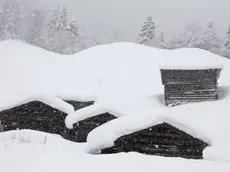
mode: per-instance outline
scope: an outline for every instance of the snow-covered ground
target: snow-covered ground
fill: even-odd
[[[170,171],[181,172],[187,171],[188,172],[195,172],[193,171],[201,172],[205,171],[210,172],[228,172],[230,168],[230,163],[226,162],[222,162],[201,160],[189,160],[178,158],[168,158],[142,155],[137,153],[123,153],[112,155],[91,155],[84,153],[85,144],[72,143],[64,140],[58,136],[49,134],[30,131],[26,131],[24,130],[17,134],[25,138],[30,138],[28,143],[21,141],[20,136],[17,140],[11,141],[3,141],[1,136],[0,149],[0,159],[1,171],[8,172],[50,172],[61,172],[65,171],[72,172],[76,171],[85,172],[99,171],[102,172],[125,172],[129,171],[136,172],[166,172]],[[16,134],[15,133],[8,133],[9,139]],[[47,142],[44,144],[45,137],[47,137]]]
[[[230,152],[228,146],[230,142],[229,136],[224,135],[229,131],[228,122],[228,116],[230,99],[228,94],[230,82],[229,76],[230,70],[230,61],[226,59],[203,50],[195,49],[162,50],[129,43],[118,43],[94,47],[71,56],[58,55],[26,44],[19,41],[5,41],[0,43],[0,108],[4,109],[31,100],[39,99],[60,108],[70,114],[66,119],[66,124],[70,129],[74,122],[100,113],[109,112],[121,117],[118,121],[124,118],[134,120],[150,114],[160,119],[170,121],[174,124],[186,124],[191,130],[187,132],[209,142],[214,148],[206,151],[207,160],[189,160],[178,158],[168,158],[142,155],[137,153],[124,153],[113,155],[91,155],[86,153],[88,149],[101,142],[94,141],[94,133],[98,134],[97,130],[103,129],[98,128],[91,133],[87,144],[78,144],[67,141],[58,136],[44,133],[29,131],[20,131],[15,136],[15,132],[0,133],[0,170],[7,172],[15,171],[20,172],[81,171],[85,172],[98,171],[102,172],[113,171],[124,171],[143,172],[154,171],[159,172],[174,171],[178,172],[187,171],[230,172]],[[161,81],[160,68],[187,68],[191,69],[224,67],[219,80],[221,91],[221,100],[216,102],[187,105],[171,109],[164,107],[162,103],[163,87]],[[72,107],[57,98],[73,100],[96,100],[95,104],[87,108],[74,112]],[[113,134],[107,139],[100,135],[109,145],[114,140]],[[125,123],[133,130],[131,121],[127,120]],[[120,132],[117,128],[112,128],[111,131]],[[149,125],[157,120],[146,121]],[[183,114],[191,116],[180,118]],[[168,113],[173,113],[170,118]]]

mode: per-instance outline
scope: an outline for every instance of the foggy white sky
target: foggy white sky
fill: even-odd
[[[70,13],[76,18],[79,24],[83,27],[85,31],[98,39],[106,41],[112,37],[114,31],[117,32],[117,37],[124,37],[126,42],[127,41],[131,40],[139,31],[144,19],[148,15],[152,15],[155,21],[157,34],[162,31],[166,33],[166,36],[172,36],[178,33],[188,21],[197,20],[204,24],[205,24],[210,20],[213,22],[218,33],[223,36],[227,29],[227,27],[230,23],[230,0],[28,0],[41,7],[51,8],[58,4],[65,6],[69,9]]]

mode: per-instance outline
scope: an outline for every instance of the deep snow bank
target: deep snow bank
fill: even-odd
[[[230,169],[230,164],[225,162],[217,162],[200,160],[189,160],[178,158],[169,158],[153,156],[148,156],[135,153],[125,153],[110,155],[93,156],[83,152],[85,144],[79,144],[67,141],[55,135],[49,135],[45,133],[29,131],[29,130],[17,133],[21,137],[13,142],[0,140],[0,153],[1,171],[7,172],[11,172],[15,171],[20,172],[52,172],[50,171],[61,172],[65,171],[72,172],[78,171],[85,172],[91,172],[95,171],[104,172],[123,172],[127,171],[138,172],[153,172],[153,168],[155,172],[166,172],[170,171],[177,172],[217,172],[228,172]],[[0,133],[0,139],[4,135],[16,134],[8,131],[8,133]],[[29,142],[18,142],[23,138],[29,138]],[[47,135],[47,140],[46,144],[42,143]]]
[[[97,46],[73,55],[60,55],[26,44],[22,42],[9,40],[0,43],[0,94],[5,96],[31,92],[40,92],[59,96],[66,99],[85,100],[96,100],[102,97],[110,97],[114,95],[122,97],[132,95],[147,95],[163,93],[163,88],[161,84],[161,79],[159,69],[166,66],[172,68],[184,68],[217,67],[229,64],[228,60],[219,56],[203,50],[197,49],[193,49],[163,50],[144,46],[132,43],[117,43],[106,45]]]

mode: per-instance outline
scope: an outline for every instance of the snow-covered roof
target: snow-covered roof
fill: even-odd
[[[229,136],[230,127],[229,122],[230,118],[229,113],[230,109],[229,105],[230,101],[230,95],[225,95],[226,97],[222,100],[212,102],[208,102],[196,103],[180,106],[172,108],[165,108],[158,111],[154,111],[143,114],[143,116],[125,116],[115,119],[104,124],[98,127],[89,133],[87,140],[88,144],[87,152],[93,153],[97,152],[104,148],[110,147],[114,145],[114,141],[120,137],[126,135],[145,129],[164,122],[170,124],[175,127],[209,144],[210,147],[204,151],[204,158],[208,159],[212,158],[213,159],[217,158],[230,160],[229,152],[225,152],[223,148],[227,148],[230,143],[230,134]],[[223,153],[219,153],[218,157],[214,156],[218,150]],[[230,90],[229,86],[226,91]]]
[[[31,102],[38,101],[43,103],[52,107],[68,114],[74,112],[74,107],[71,105],[62,100],[61,99],[54,96],[38,94],[29,94],[25,95],[26,94],[22,95],[14,96],[2,99],[1,97],[0,102],[0,112],[6,110]]]
[[[88,118],[96,116],[105,113],[109,113],[117,117],[126,116],[141,116],[148,112],[152,110],[156,111],[166,107],[158,99],[159,98],[155,96],[143,97],[133,96],[135,97],[129,96],[125,98],[123,97],[112,96],[111,94],[111,98],[109,95],[108,97],[95,102],[93,105],[80,109],[72,113],[68,114],[65,120],[66,126],[67,128],[71,129],[73,128],[73,124]]]
[[[187,48],[172,50],[164,50],[145,46],[133,43],[123,42],[97,46],[72,55],[59,55],[27,44],[19,41],[8,40],[0,43],[0,54],[2,54],[0,58],[0,78],[1,86],[0,92],[1,96],[15,95],[29,92],[36,92],[55,95],[66,100],[89,101],[98,100],[112,94],[122,97],[123,93],[127,98],[127,94],[136,95],[149,95],[163,93],[163,89],[161,83],[160,69],[164,66],[168,66],[182,68],[186,66],[190,68],[197,68],[211,66],[219,67],[229,64],[229,60],[204,50]]]
[[[225,62],[228,61],[226,58],[220,56],[202,49],[194,48],[179,48],[181,49],[169,50],[170,52],[167,51],[168,55],[167,56],[167,62],[164,63],[164,62],[159,65],[160,68],[163,69],[181,69],[194,70],[199,69],[197,70],[204,69],[217,69],[215,68],[222,69],[226,65]]]

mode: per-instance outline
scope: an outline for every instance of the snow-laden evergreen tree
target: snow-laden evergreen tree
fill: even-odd
[[[68,18],[67,20],[67,9],[65,8],[63,8],[60,13],[59,15],[58,28],[59,32],[61,30],[66,30]]]
[[[67,46],[63,47],[62,53],[65,54],[73,54],[79,51],[80,51],[78,43],[79,43],[79,39],[78,35],[79,37],[78,30],[78,25],[76,21],[77,20],[72,19],[72,20],[68,22],[64,33],[66,34],[64,35],[66,39],[65,44]]]
[[[54,39],[57,34],[59,30],[58,28],[59,24],[59,18],[60,12],[59,5],[54,9],[52,10],[50,15],[49,16],[46,21],[45,28],[45,32],[44,34],[46,42],[46,46],[47,48],[52,50],[53,49],[52,46],[54,43]]]
[[[225,42],[224,46],[230,48],[230,25],[229,25],[227,33],[226,32]]]
[[[91,47],[99,44],[98,42],[91,37],[85,34],[83,30],[79,28],[78,24],[77,24],[76,20],[72,19],[69,23],[67,28],[70,34],[70,40],[72,40],[70,46],[72,50],[73,51],[77,52]]]
[[[141,44],[147,45],[151,45],[151,41],[154,39],[155,35],[155,23],[153,22],[153,18],[152,16],[148,16],[143,25],[141,31],[139,35],[138,42]]]
[[[22,36],[24,31],[24,27],[25,11],[23,4],[24,5],[23,1],[19,0],[2,0],[1,7],[1,23],[0,27],[1,33],[1,38],[2,40],[9,39],[22,39]]]
[[[161,32],[160,41],[160,48],[165,49],[167,48],[167,45],[165,41],[164,34],[165,33]]]
[[[225,57],[230,58],[230,26],[229,24],[228,30],[225,37],[223,49],[222,47],[221,51],[221,55]]]
[[[67,23],[68,21],[67,16],[67,12],[66,8],[64,8],[59,12],[58,16],[57,27],[57,31],[53,39],[52,43],[53,47],[53,51],[63,54],[65,54],[66,50],[67,48],[68,50],[69,42],[69,34],[67,28]]]
[[[171,38],[167,44],[168,49],[185,48],[202,48],[204,43],[203,38],[202,40],[202,35],[200,34],[195,34],[191,32],[188,32],[183,35],[178,36]]]
[[[67,27],[67,31],[71,34],[73,35],[73,37],[77,38],[78,36],[78,25],[76,21],[77,20],[72,19],[69,23]]]
[[[62,54],[72,54],[78,51],[79,51],[77,46],[78,38],[78,26],[76,21],[75,20],[71,20],[70,22],[67,21],[63,22],[65,20],[61,20],[60,23],[63,23],[59,26],[63,26],[58,29],[60,29],[57,35],[56,36],[56,41],[57,43],[55,49],[56,49],[55,51]],[[66,26],[64,23],[66,22]],[[67,20],[67,15],[66,18]]]
[[[210,51],[214,53],[219,54],[220,52],[220,41],[214,29],[213,23],[211,22],[209,22],[206,29],[203,34],[204,45],[203,49]]]
[[[61,54],[71,54],[76,52],[77,51],[76,44],[78,37],[78,27],[76,21],[72,20],[71,22],[68,22],[68,13],[66,7],[61,10],[60,10],[59,6],[54,10],[52,11],[50,16],[48,20],[47,19],[46,29],[46,34],[45,34],[47,39],[46,42],[47,49]]]
[[[195,22],[191,22],[193,23],[188,24],[184,30],[182,31],[180,35],[172,38],[168,41],[167,45],[168,49],[183,48],[187,47],[194,48],[202,48],[203,44],[204,44],[203,37],[203,29],[200,25]]]
[[[26,32],[24,37],[27,42],[33,45],[39,46],[43,47],[44,44],[43,37],[44,28],[45,16],[43,11],[39,9],[35,9],[28,13],[27,20],[27,27]]]

